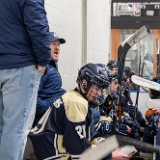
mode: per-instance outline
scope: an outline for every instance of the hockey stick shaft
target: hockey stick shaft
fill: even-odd
[[[135,75],[133,75],[131,79],[132,79],[132,82],[143,87],[149,88],[157,91],[160,91],[160,84],[157,83],[143,78]]]
[[[137,90],[136,99],[134,113],[133,120],[137,119],[136,118],[137,113],[138,109],[138,101],[139,97],[140,87],[138,84],[136,88]],[[140,75],[141,61],[141,45],[139,41],[139,53],[140,51],[139,58],[138,62],[139,61],[138,75],[141,76],[143,75]]]
[[[120,73],[119,77],[118,82],[119,80],[119,84],[121,84],[123,71],[125,59],[127,53],[130,48],[135,44],[144,38],[149,35],[150,31],[149,27],[147,26],[143,26],[132,35],[127,38],[118,49],[118,54],[119,70],[119,75]]]
[[[160,62],[160,58],[159,49],[160,51],[159,46],[159,39],[157,37],[156,41],[157,53],[157,75],[160,74],[160,63],[159,60]]]
[[[144,38],[149,35],[150,31],[149,27],[147,26],[143,26],[132,35],[130,36],[119,46],[118,51],[118,63],[119,61],[118,67],[118,71],[119,75],[118,79],[119,87],[120,85],[118,92],[119,96],[118,101],[118,118],[119,116],[118,122],[121,123],[121,115],[122,111],[121,100],[121,87],[123,71],[124,68],[125,58],[128,51],[134,44],[138,42]],[[117,127],[116,126],[116,122],[113,122],[113,128]],[[115,131],[115,129],[112,130]],[[115,119],[116,121],[116,118]]]

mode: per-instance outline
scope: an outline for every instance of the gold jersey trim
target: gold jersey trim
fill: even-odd
[[[67,117],[69,121],[75,122],[79,122],[84,121],[87,115],[88,111],[88,102],[82,95],[75,91],[70,91],[66,93],[62,96],[63,101],[66,114]]]

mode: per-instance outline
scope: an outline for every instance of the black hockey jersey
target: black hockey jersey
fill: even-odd
[[[36,134],[30,134],[30,138],[31,138],[36,155],[38,159],[39,160],[46,160],[61,159],[65,160],[70,159],[78,159],[83,151],[87,149],[87,148],[91,146],[89,129],[90,121],[90,112],[88,106],[88,102],[82,95],[75,91],[71,91],[66,93],[61,97],[63,98],[58,99],[53,105],[52,111],[51,111],[43,132]]]

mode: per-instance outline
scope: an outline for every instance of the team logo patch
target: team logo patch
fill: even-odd
[[[53,104],[56,108],[59,108],[62,103],[62,100],[61,99],[57,99]]]
[[[54,33],[54,37],[58,38],[56,37],[58,37],[56,33]]]

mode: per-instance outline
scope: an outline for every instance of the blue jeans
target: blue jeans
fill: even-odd
[[[27,138],[27,136],[31,128],[32,124],[34,120],[36,107],[38,87],[39,87],[39,82],[41,77],[43,73],[37,70],[34,65],[33,65],[21,68],[9,69],[0,70],[0,88],[1,86],[0,93],[0,160],[22,160],[23,158],[24,150]]]

